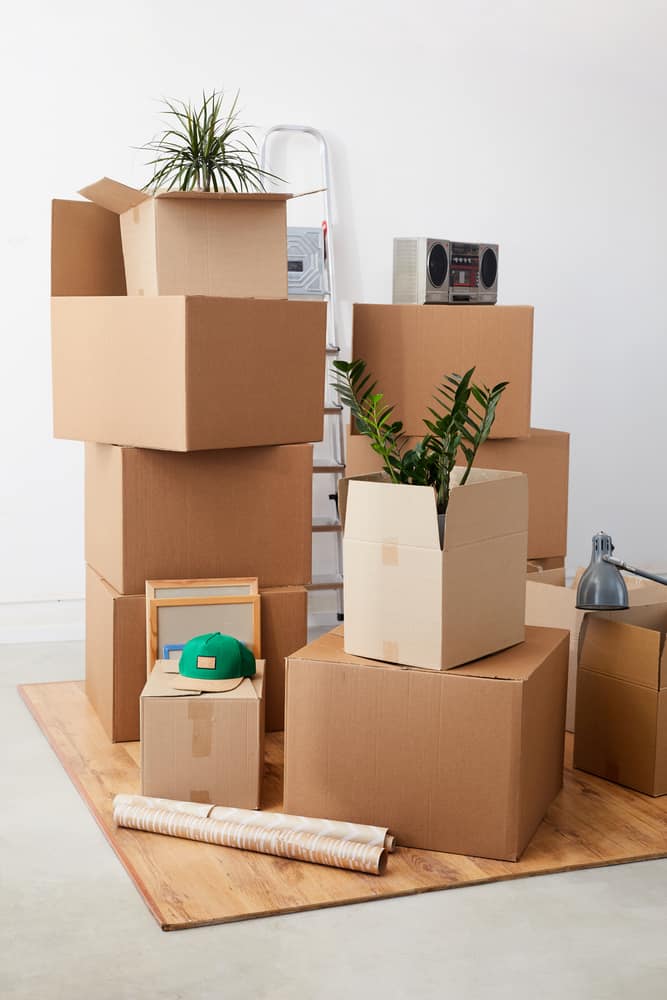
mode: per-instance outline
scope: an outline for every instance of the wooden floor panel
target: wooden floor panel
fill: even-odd
[[[87,700],[81,681],[21,686],[20,694],[150,909],[165,931],[528,876],[667,856],[667,796],[654,799],[571,769],[571,745],[568,739],[564,787],[519,863],[510,863],[402,848],[389,857],[386,874],[378,877],[119,828],[112,823],[112,798],[118,792],[139,792],[139,743],[111,744]],[[280,809],[282,776],[282,733],[267,736],[267,760],[263,808]]]

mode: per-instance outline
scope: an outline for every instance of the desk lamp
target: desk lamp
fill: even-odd
[[[632,574],[667,586],[667,577],[659,576],[632,566],[613,557],[614,546],[609,535],[601,531],[593,536],[591,561],[580,579],[577,591],[576,608],[587,611],[620,611],[629,608],[627,587],[620,571],[621,569]]]

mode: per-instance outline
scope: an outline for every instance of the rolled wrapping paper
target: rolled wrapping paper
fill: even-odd
[[[348,841],[375,846],[381,846],[390,853],[395,850],[395,839],[386,828],[346,822],[269,812],[256,811],[208,804],[124,794],[116,796],[114,800],[114,810],[117,804],[143,806],[233,822],[244,826],[249,825],[272,830],[290,830],[306,833],[312,833],[344,841]]]
[[[130,796],[117,796],[114,802],[113,818],[117,825],[143,831],[162,834],[229,847],[233,847],[286,858],[342,868],[370,874],[381,874],[386,864],[386,852],[384,846],[339,839],[319,834],[284,828],[265,828],[255,825],[248,825],[199,814],[189,810],[180,810],[133,804]]]

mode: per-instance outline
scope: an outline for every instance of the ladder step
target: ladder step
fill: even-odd
[[[330,459],[315,459],[313,466],[313,474],[340,474],[345,471],[345,466]]]
[[[337,533],[342,529],[342,525],[337,519],[319,518],[314,518],[312,524],[312,530],[314,533],[327,532]]]
[[[324,407],[324,415],[338,415],[342,413],[343,409],[342,405],[332,405]]]
[[[326,345],[326,355],[331,357],[332,356],[337,356],[340,352],[340,347],[333,345]]]
[[[306,584],[306,589],[310,591],[319,590],[337,590],[342,589],[343,583],[342,577],[338,575],[329,576],[327,575],[315,576],[309,584]]]

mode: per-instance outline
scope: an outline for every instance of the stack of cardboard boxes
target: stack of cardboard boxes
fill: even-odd
[[[155,197],[105,179],[83,192],[89,201],[54,201],[52,221],[52,321],[54,428],[56,437],[85,440],[86,648],[86,691],[112,741],[139,739],[139,697],[146,679],[145,580],[152,579],[257,576],[262,598],[262,655],[266,662],[266,729],[283,728],[284,657],[306,641],[307,616],[306,583],[311,579],[312,442],[322,438],[325,354],[325,304],[287,301],[286,195],[186,195],[175,193]]]
[[[388,824],[402,845],[511,860],[519,857],[561,786],[569,635],[562,629],[524,627],[526,560],[536,574],[562,571],[566,547],[569,435],[530,428],[533,316],[531,307],[360,305],[354,309],[353,356],[364,360],[409,437],[420,438],[438,375],[476,367],[475,380],[491,385],[508,380],[493,430],[494,437],[483,446],[468,485],[452,490],[442,544],[432,490],[377,481],[378,459],[354,428],[349,438],[348,477],[341,496],[345,526],[345,626],[311,644],[288,659],[285,737],[285,810],[335,818]]]

